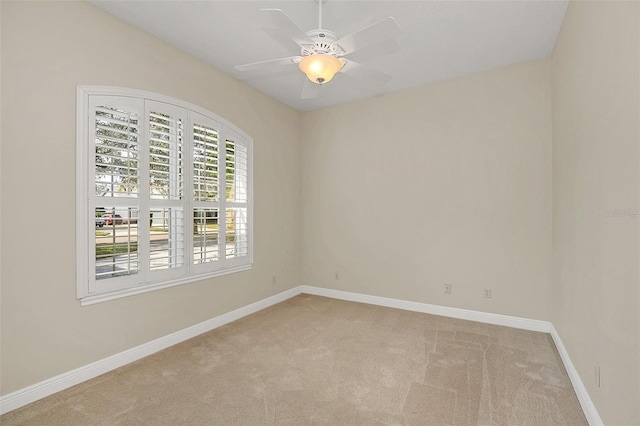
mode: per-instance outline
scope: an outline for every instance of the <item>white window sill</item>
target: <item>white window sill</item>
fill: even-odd
[[[252,264],[248,264],[198,275],[193,275],[159,283],[145,284],[130,288],[85,296],[80,299],[81,306],[87,306],[108,301],[140,294],[166,288],[174,287],[180,285],[229,274],[252,269]]]

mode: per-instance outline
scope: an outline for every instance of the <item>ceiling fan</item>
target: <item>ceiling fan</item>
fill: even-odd
[[[392,53],[400,48],[392,39],[403,32],[393,17],[388,17],[342,38],[338,38],[335,33],[322,28],[322,4],[327,0],[317,0],[319,7],[318,29],[304,32],[280,9],[261,9],[267,21],[268,26],[262,29],[287,48],[300,48],[300,55],[252,63],[236,66],[237,70],[242,71],[278,69],[284,65],[298,64],[299,69],[307,76],[301,95],[302,99],[317,97],[319,85],[328,83],[339,71],[372,86],[382,86],[391,79],[389,75],[366,67],[348,58],[358,50],[358,59],[361,60]]]

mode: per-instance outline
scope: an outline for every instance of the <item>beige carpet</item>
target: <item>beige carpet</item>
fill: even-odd
[[[260,425],[268,424],[324,425],[546,425],[587,424],[551,337],[546,334],[300,294],[294,298],[87,382],[2,416],[0,423],[6,425]]]

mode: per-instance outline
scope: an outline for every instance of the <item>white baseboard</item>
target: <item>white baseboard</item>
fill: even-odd
[[[311,286],[302,285],[176,332],[95,362],[0,397],[0,414],[6,413],[130,363],[184,341],[303,293],[338,299],[437,315],[534,331],[550,333],[559,352],[589,424],[593,426],[599,426],[603,423],[580,378],[554,326],[549,322],[442,306],[342,291]]]
[[[547,321],[535,320],[498,314],[488,313],[416,302],[367,295],[311,286],[301,286],[303,293],[311,294],[344,300],[370,304],[417,312],[425,313],[473,321],[548,333],[552,324]]]
[[[300,294],[300,289],[296,287],[211,319],[138,346],[84,366],[62,374],[0,397],[0,414],[6,413],[70,387],[91,379],[194,337],[256,312]]]
[[[552,323],[550,333],[562,360],[568,375],[570,379],[587,420],[591,426],[600,426],[604,424],[597,411],[575,367],[572,362],[566,349],[563,344],[561,338]]]

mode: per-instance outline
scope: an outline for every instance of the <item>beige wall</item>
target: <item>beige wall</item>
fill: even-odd
[[[640,368],[639,219],[638,215],[640,183],[639,154],[640,131],[639,2],[571,2],[566,15],[552,59],[553,91],[553,255],[552,320],[605,424],[640,424]],[[601,388],[596,387],[594,376],[595,363],[601,367]]]
[[[8,393],[259,300],[299,284],[300,220],[300,114],[185,54],[83,2],[2,2],[2,199],[1,395]],[[75,202],[75,106],[77,85],[112,85],[147,90],[179,98],[213,111],[249,133],[254,138],[255,204],[255,266],[250,271],[81,308],[76,300],[74,231]],[[278,278],[275,287],[270,280],[273,275]]]
[[[302,122],[303,283],[347,291],[509,315],[547,320],[550,278],[551,228],[551,124],[550,61],[541,59],[304,114]],[[452,283],[452,295],[443,294],[443,283]],[[483,298],[483,288],[493,289],[493,299]]]

